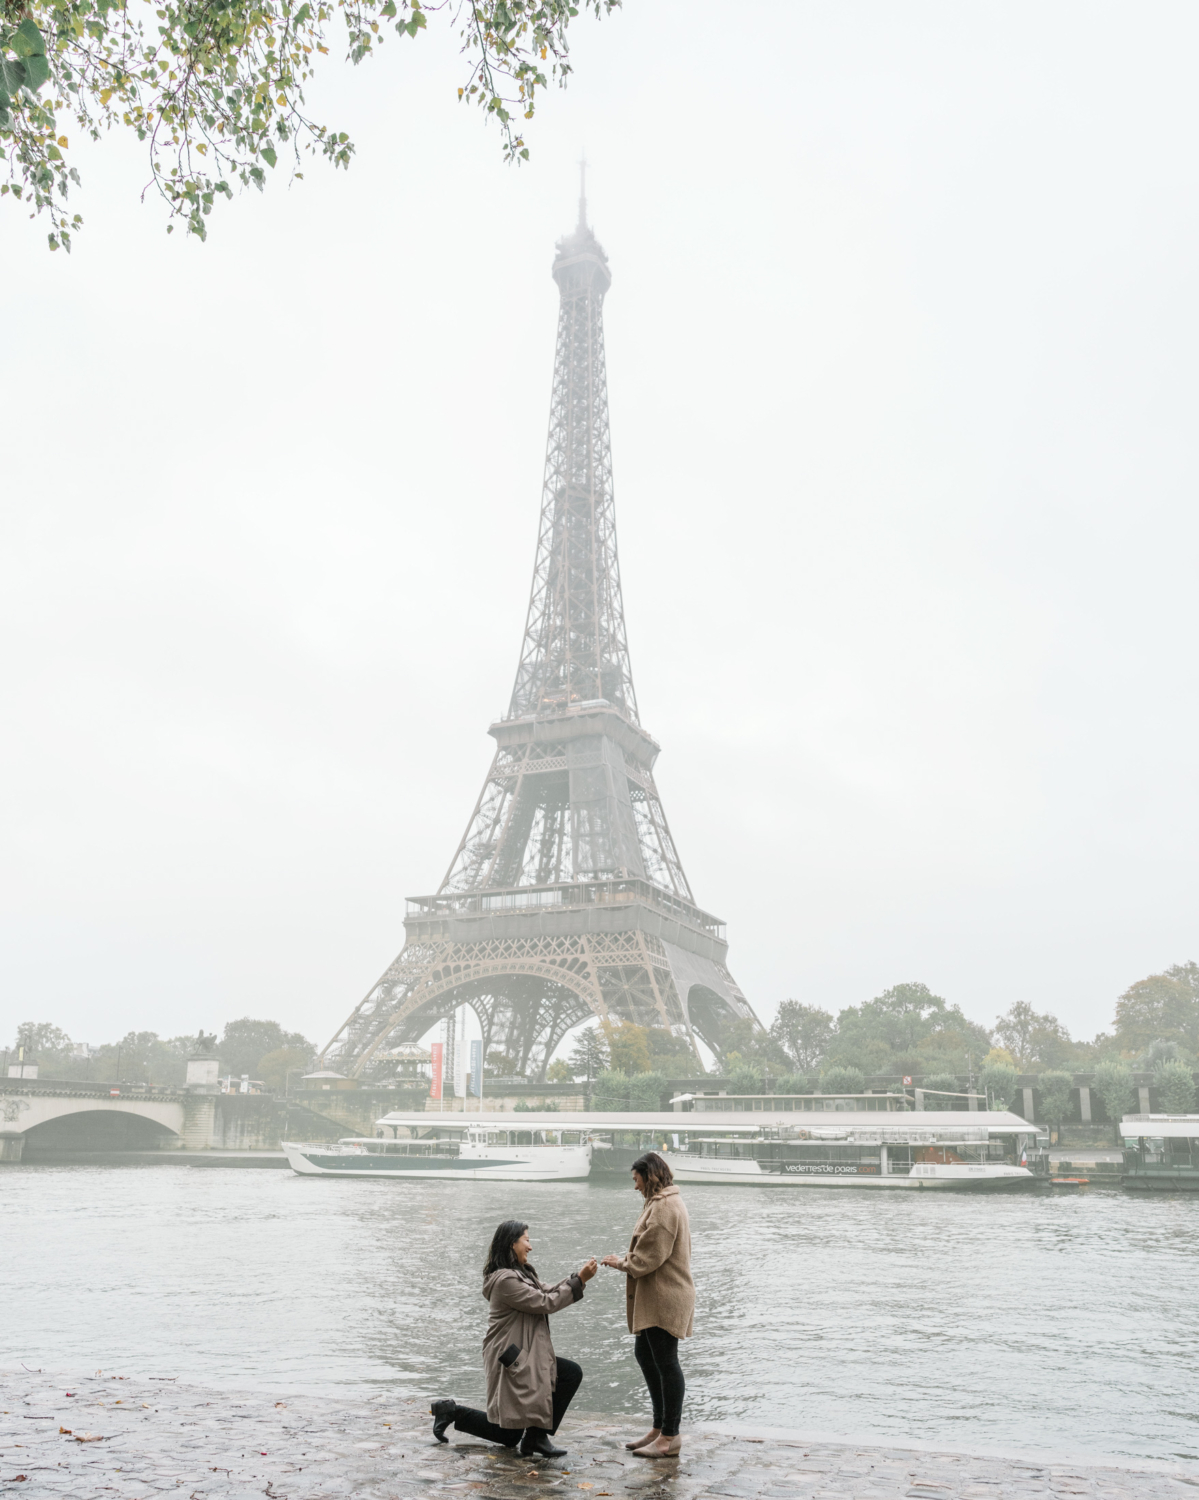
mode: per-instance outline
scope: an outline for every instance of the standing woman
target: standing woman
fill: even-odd
[[[647,1384],[653,1411],[652,1427],[647,1436],[625,1445],[640,1457],[657,1458],[677,1455],[681,1449],[680,1425],[685,1383],[678,1357],[678,1341],[692,1334],[695,1291],[690,1269],[691,1246],[688,1214],[665,1158],[651,1150],[632,1165],[633,1184],[646,1202],[624,1257],[608,1254],[601,1263],[627,1273],[626,1302],[629,1331],[635,1335],[634,1353]]]
[[[593,1258],[567,1278],[551,1286],[541,1282],[528,1260],[532,1248],[526,1223],[513,1220],[502,1222],[494,1233],[483,1273],[483,1296],[491,1305],[483,1349],[488,1392],[486,1413],[459,1405],[452,1398],[433,1401],[434,1437],[446,1443],[445,1430],[452,1422],[458,1430],[510,1447],[518,1445],[521,1456],[557,1457],[567,1452],[550,1442],[583,1378],[581,1366],[555,1355],[549,1332],[549,1317],[583,1298],[584,1284],[596,1274],[598,1264]]]

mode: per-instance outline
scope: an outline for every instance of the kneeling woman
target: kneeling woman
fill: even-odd
[[[437,1400],[432,1406],[435,1438],[445,1443],[445,1430],[451,1423],[460,1431],[510,1447],[519,1444],[520,1455],[554,1457],[567,1452],[550,1442],[583,1378],[578,1364],[555,1356],[547,1317],[582,1299],[585,1284],[596,1274],[597,1263],[593,1258],[563,1281],[553,1285],[542,1284],[528,1260],[531,1250],[527,1224],[512,1220],[503,1222],[494,1233],[483,1274],[483,1294],[490,1304],[489,1322],[483,1345],[488,1394],[486,1414],[457,1404],[453,1399]]]

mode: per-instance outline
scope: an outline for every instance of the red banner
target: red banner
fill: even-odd
[[[430,1090],[430,1097],[438,1100],[442,1099],[442,1085],[444,1044],[439,1042],[431,1045],[432,1064],[432,1074]]]

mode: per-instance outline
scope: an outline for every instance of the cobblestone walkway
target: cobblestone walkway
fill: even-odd
[[[312,1500],[331,1495],[367,1500],[527,1500],[700,1500],[994,1500],[1086,1496],[1101,1500],[1199,1500],[1199,1470],[1073,1465],[879,1447],[740,1437],[707,1429],[686,1435],[682,1458],[647,1462],[624,1452],[627,1425],[569,1415],[558,1439],[570,1450],[566,1459],[538,1464],[450,1432],[451,1446],[434,1444],[426,1403],[378,1394],[353,1402],[294,1396],[281,1400],[188,1387],[178,1381],[129,1379],[104,1374],[73,1382],[22,1370],[0,1374],[0,1494],[90,1500],[146,1500],[165,1494],[237,1500]]]

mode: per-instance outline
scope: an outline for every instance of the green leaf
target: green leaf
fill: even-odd
[[[28,57],[34,55],[45,55],[45,44],[40,31],[31,18],[25,17],[11,38],[11,45],[19,57]]]
[[[33,90],[37,90],[48,79],[50,70],[48,62],[45,56],[36,54],[29,57],[25,63],[27,75],[26,86]]]
[[[270,167],[274,168],[276,164],[277,158],[274,148],[268,145],[263,147],[261,151],[261,155],[267,162]]]
[[[63,160],[61,151],[56,145],[50,144],[47,148],[47,158],[52,161],[59,161]]]

